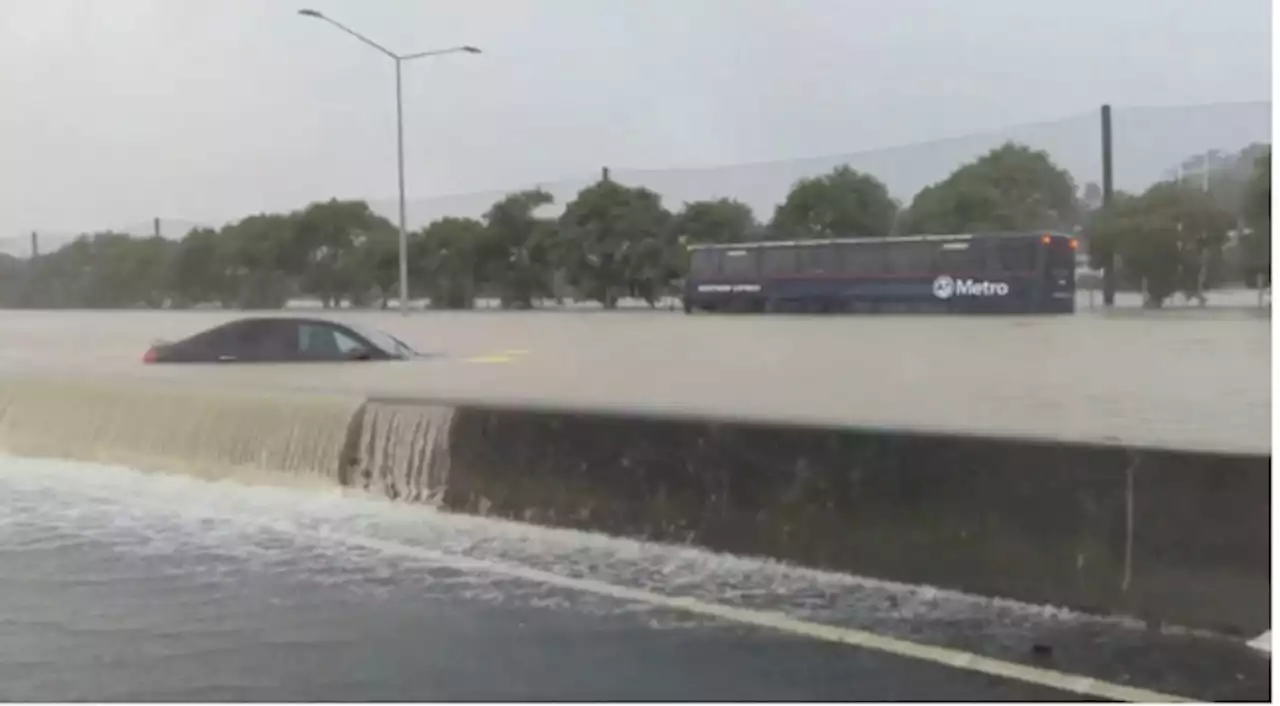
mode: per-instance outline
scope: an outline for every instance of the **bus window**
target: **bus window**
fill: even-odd
[[[843,251],[843,273],[854,276],[879,276],[885,274],[887,243],[875,242],[842,245],[838,247]]]
[[[713,277],[719,274],[719,252],[715,250],[705,249],[699,249],[691,251],[690,268],[690,276],[696,278],[702,278]]]
[[[962,274],[979,272],[983,269],[980,258],[982,252],[980,247],[974,248],[975,244],[968,241],[943,242],[936,253],[935,268],[935,273],[942,274]]]
[[[928,242],[920,241],[916,242],[901,242],[888,244],[887,269],[888,274],[905,275],[920,275],[932,273],[933,269],[934,253],[936,245]]]
[[[799,248],[799,266],[802,273],[808,275],[831,275],[840,273],[839,258],[839,252],[835,246],[827,245],[812,245]]]
[[[757,266],[758,252],[745,249],[729,250],[723,252],[724,258],[721,265],[721,274],[726,277],[745,278],[756,278],[758,271]]]
[[[988,244],[990,249],[988,261],[992,271],[999,274],[1025,273],[1034,271],[1036,267],[1038,240],[1027,238],[1006,238],[992,241]]]
[[[760,255],[760,268],[762,276],[790,276],[797,273],[797,248],[786,246],[780,247],[768,247],[761,250]]]

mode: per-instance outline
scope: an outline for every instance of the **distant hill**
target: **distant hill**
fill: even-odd
[[[1007,141],[1017,141],[1048,152],[1054,160],[1073,174],[1079,186],[1101,181],[1100,114],[1093,112],[1064,119],[953,138],[848,154],[766,163],[690,169],[656,170],[631,170],[612,164],[612,178],[631,185],[642,185],[659,193],[669,209],[677,209],[686,201],[732,196],[749,204],[760,218],[768,219],[795,180],[823,173],[842,163],[875,174],[886,183],[893,195],[905,204],[922,188],[946,177],[956,167]],[[1271,105],[1269,101],[1178,107],[1115,108],[1113,116],[1115,188],[1137,192],[1162,179],[1189,156],[1215,150],[1234,153],[1252,143],[1271,142]],[[411,227],[420,227],[441,216],[480,216],[495,201],[508,192],[540,185],[528,184],[493,191],[410,200],[407,208]],[[582,188],[595,181],[596,174],[578,179],[540,184],[557,198],[556,212]],[[376,210],[394,220],[396,211],[394,200],[371,203]]]

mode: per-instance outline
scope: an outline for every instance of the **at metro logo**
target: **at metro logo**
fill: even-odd
[[[1008,284],[1003,282],[979,281],[971,279],[955,279],[946,275],[941,275],[934,280],[932,288],[934,296],[939,299],[946,300],[958,296],[982,297],[993,296],[1005,296],[1009,294],[1010,288]]]
[[[1003,282],[980,281],[970,280],[956,280],[955,285],[955,294],[959,296],[1005,296],[1009,294],[1010,288],[1008,284]]]

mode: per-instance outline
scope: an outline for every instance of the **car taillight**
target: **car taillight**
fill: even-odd
[[[158,359],[158,351],[153,347],[147,350],[142,359],[143,363],[155,363]]]

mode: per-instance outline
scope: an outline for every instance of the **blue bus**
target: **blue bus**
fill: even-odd
[[[825,313],[830,312],[1022,313],[1074,313],[1077,239],[1063,233],[1026,232],[758,242],[689,246],[690,266],[684,289],[684,311]]]

